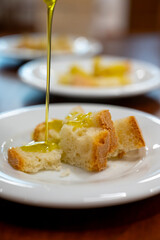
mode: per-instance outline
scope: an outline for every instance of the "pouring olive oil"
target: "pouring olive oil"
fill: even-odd
[[[51,41],[52,23],[53,14],[55,7],[55,5],[57,0],[44,0],[47,6],[47,76],[46,93],[46,113],[45,122],[46,126],[45,135],[45,140],[47,143],[48,139],[48,124],[49,106],[49,101],[50,83],[50,75],[51,57]]]
[[[51,151],[56,148],[58,148],[58,147],[57,143],[49,142],[48,139],[48,133],[49,125],[48,121],[49,111],[49,104],[50,86],[50,75],[51,57],[51,41],[52,23],[53,14],[55,7],[55,5],[57,0],[44,0],[47,6],[47,72],[46,91],[46,101],[45,120],[45,126],[46,124],[45,133],[45,141],[41,142],[32,142],[26,145],[21,147],[22,150],[28,152],[46,152]]]

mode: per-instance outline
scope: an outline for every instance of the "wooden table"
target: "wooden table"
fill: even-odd
[[[23,205],[2,199],[0,201],[0,240],[17,240],[21,239],[26,240],[32,239],[36,240],[53,239],[57,240],[64,239],[68,240],[77,239],[93,239],[126,240],[138,239],[149,240],[160,240],[160,194],[153,197],[140,201],[124,205],[94,209],[68,210],[43,208]],[[12,110],[21,107],[45,103],[45,93],[26,85],[20,81],[17,74],[17,70],[20,65],[14,61],[0,59],[0,112]],[[104,53],[135,58],[148,61],[159,66],[160,66],[160,35],[134,35],[125,38],[112,41],[104,41]],[[56,96],[51,96],[51,103],[64,102],[88,102],[108,104],[124,106],[150,113],[160,118],[160,88],[141,96],[113,100],[103,99],[95,99],[89,100],[85,99],[71,98]]]

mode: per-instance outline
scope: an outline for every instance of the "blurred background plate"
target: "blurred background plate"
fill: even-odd
[[[11,58],[23,60],[29,60],[44,56],[46,55],[46,42],[47,38],[45,34],[38,33],[35,33],[31,34],[23,34],[11,35],[3,37],[0,38],[0,55],[9,58]],[[52,53],[57,56],[66,55],[76,55],[80,56],[89,55],[94,55],[100,53],[102,50],[102,44],[97,41],[91,38],[83,37],[84,36],[65,35],[61,35],[55,34],[52,38],[52,47],[53,45]]]
[[[101,57],[102,64],[111,64],[119,62],[129,61],[131,68],[130,72],[131,84],[126,85],[122,86],[108,87],[78,87],[66,85],[62,85],[58,83],[58,80],[61,75],[66,73],[73,64],[81,67],[86,71],[90,71],[92,67],[93,62],[93,58],[79,59],[71,59],[55,61],[55,59],[52,60],[51,73],[51,77],[50,92],[53,93],[64,96],[68,96],[92,98],[103,98],[101,97],[110,98],[125,97],[130,96],[134,96],[148,92],[160,86],[160,72],[159,68],[152,64],[142,61],[120,57],[106,56]],[[46,87],[46,60],[38,59],[27,63],[20,67],[19,71],[19,75],[23,82],[45,91]]]

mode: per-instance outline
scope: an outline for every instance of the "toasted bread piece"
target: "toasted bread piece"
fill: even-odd
[[[8,161],[12,167],[18,170],[28,173],[35,173],[41,170],[51,170],[51,169],[55,170],[59,170],[59,169],[61,165],[61,155],[62,151],[59,149],[54,150],[46,153],[36,152],[27,152],[22,150],[21,147],[15,147],[17,148],[12,148],[8,150]]]
[[[111,116],[108,110],[104,110],[97,113],[93,113],[90,118],[86,120],[85,117],[89,117],[84,114],[77,115],[70,119],[65,121],[63,126],[60,132],[60,146],[63,150],[62,159],[63,162],[79,167],[83,168],[90,171],[100,171],[107,167],[107,158],[108,154],[114,151],[117,146],[117,139],[114,128],[113,123],[111,119]],[[77,122],[77,118],[80,118],[81,120]],[[84,120],[84,125],[80,122]],[[85,126],[88,124],[90,126]]]
[[[116,150],[112,153],[107,156],[110,157],[121,157],[126,153],[133,150],[141,148],[145,146],[145,142],[143,138],[142,133],[139,126],[137,121],[135,117],[134,116],[130,116],[128,117],[114,121],[114,125],[116,133],[118,140],[118,145]]]

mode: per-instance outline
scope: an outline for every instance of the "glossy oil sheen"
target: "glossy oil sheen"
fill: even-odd
[[[50,152],[55,149],[56,149],[60,148],[57,146],[59,145],[53,142],[49,142],[49,141],[47,142],[43,141],[41,142],[32,142],[27,145],[21,147],[22,150],[26,152],[36,152],[43,153]]]
[[[66,117],[66,124],[74,126],[75,130],[77,128],[87,127],[86,128],[94,126],[93,125],[93,116],[91,112],[90,112],[86,114],[80,114],[75,112],[73,113],[72,113]]]
[[[53,129],[57,132],[60,132],[61,129],[63,124],[63,121],[58,119],[54,119],[48,122],[48,127],[49,129]]]

